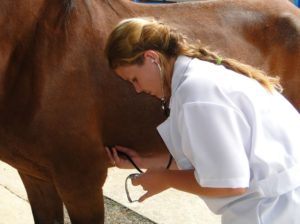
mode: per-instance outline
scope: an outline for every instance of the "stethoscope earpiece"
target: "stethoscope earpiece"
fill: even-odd
[[[157,65],[158,69],[160,72],[161,73],[162,73],[162,70],[160,64],[155,61],[155,59],[151,59],[151,61],[152,63]],[[163,74],[161,74],[161,75],[162,75]]]
[[[162,84],[162,93],[164,94],[164,78],[160,64],[155,61],[156,60],[152,58],[151,61],[153,63],[157,65],[161,78]],[[162,103],[161,107],[164,112],[165,112],[166,116],[170,115],[169,114],[167,104],[164,96],[161,99],[161,103]]]

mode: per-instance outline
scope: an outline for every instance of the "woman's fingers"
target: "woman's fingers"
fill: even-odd
[[[136,186],[140,185],[140,178],[141,178],[143,174],[137,174],[131,177],[131,181],[133,186]]]
[[[108,155],[109,159],[113,166],[114,164],[115,166],[115,161],[112,154],[110,149],[107,147],[105,147],[105,149]]]
[[[121,160],[116,149],[113,147],[111,148],[105,147],[105,149],[112,164],[112,165],[117,166],[121,164]]]
[[[117,151],[115,147],[112,148],[112,149],[114,160],[116,165],[119,165],[121,162],[120,158]]]
[[[138,201],[141,202],[142,202],[148,198],[151,197],[156,194],[158,194],[154,192],[156,191],[152,191],[151,186],[149,190],[148,188],[149,186],[147,187],[144,182],[144,185],[143,183],[143,179],[145,174],[136,174],[131,177],[132,186],[133,185],[134,186],[142,185],[141,186],[146,193],[139,198]]]
[[[105,149],[108,155],[109,159],[113,166],[115,166],[119,168],[126,168],[124,169],[130,168],[132,167],[130,163],[127,158],[121,158],[123,157],[119,154],[121,151],[115,147],[111,147],[111,148],[105,146]]]
[[[105,147],[105,151],[106,150],[110,160],[113,165],[118,167],[119,168],[125,168],[125,169],[129,168],[133,168],[133,167],[128,158],[128,156],[140,167],[142,167],[142,159],[135,150],[121,146],[116,146],[109,148],[110,147]]]
[[[153,196],[154,195],[149,192],[147,192],[139,198],[138,201],[139,202],[141,203],[142,202],[148,198]]]
[[[125,147],[117,145],[117,146],[114,147],[118,150],[118,151],[123,152],[132,157],[135,156],[137,156],[137,154],[135,150]]]

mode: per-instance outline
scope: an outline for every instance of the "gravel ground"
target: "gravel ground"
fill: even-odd
[[[125,207],[111,199],[107,197],[104,197],[105,215],[105,223],[103,224],[157,224],[149,219],[140,215],[137,213]],[[70,220],[65,209],[65,224],[71,224]]]
[[[142,216],[135,212],[129,209],[110,199],[106,197],[104,198],[105,206],[105,224],[157,224],[147,218]]]

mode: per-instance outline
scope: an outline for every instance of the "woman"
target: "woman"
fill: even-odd
[[[121,168],[125,168],[129,166],[127,161],[119,157],[117,151],[128,153],[141,167],[149,168],[147,172],[132,180],[133,185],[141,185],[147,192],[138,201],[142,201],[171,187],[201,196],[213,212],[222,215],[222,223],[235,224],[274,223],[300,223],[300,140],[298,136],[300,132],[300,120],[299,113],[280,93],[280,87],[278,79],[270,77],[252,67],[230,59],[222,59],[199,44],[191,44],[186,37],[167,25],[150,18],[132,18],[120,22],[109,36],[106,48],[106,55],[110,66],[118,76],[127,81],[131,82],[137,93],[144,92],[161,99],[163,105],[169,101],[170,117],[157,128],[161,136],[175,160],[179,170],[154,169],[156,163],[151,162],[151,158],[142,158],[132,149],[119,146],[113,148],[112,153],[107,150],[111,161]]]

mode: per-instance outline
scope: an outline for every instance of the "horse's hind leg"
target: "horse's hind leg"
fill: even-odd
[[[35,223],[38,224],[59,224],[64,223],[63,214],[63,204],[53,184],[48,182],[43,181],[27,175],[23,173],[19,172],[21,178],[24,184],[26,190],[31,207]]]

